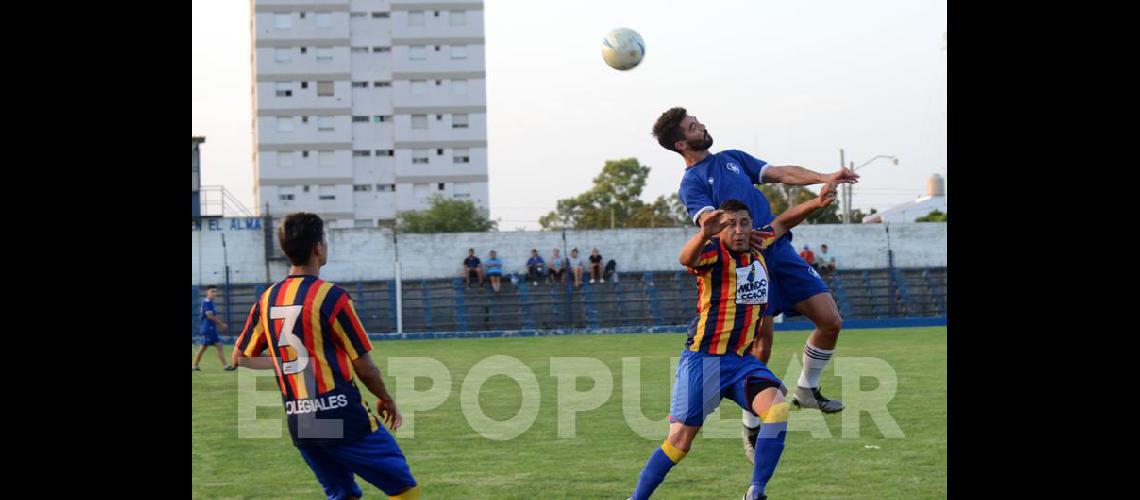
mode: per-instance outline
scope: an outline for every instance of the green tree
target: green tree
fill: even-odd
[[[852,223],[862,223],[865,217],[868,217],[877,213],[877,211],[875,208],[871,208],[868,213],[864,214],[861,209],[856,209],[852,211]]]
[[[442,233],[465,232],[484,232],[497,230],[497,222],[489,220],[479,213],[473,202],[469,200],[461,200],[447,199],[439,195],[433,195],[429,198],[431,205],[427,210],[421,211],[404,212],[400,214],[399,231],[407,233]]]
[[[676,194],[669,197],[660,196],[650,204],[640,199],[651,167],[641,165],[635,157],[606,161],[600,174],[593,179],[594,184],[591,189],[572,198],[557,200],[555,210],[541,217],[538,222],[545,229],[552,229],[561,227],[579,229],[594,229],[646,227],[673,227],[687,223],[684,208]]]
[[[936,209],[935,209],[925,216],[922,216],[915,219],[915,222],[947,222],[947,214],[944,213]]]

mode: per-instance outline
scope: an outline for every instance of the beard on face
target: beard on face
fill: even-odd
[[[710,149],[713,143],[713,139],[710,134],[706,130],[703,138],[695,140],[687,140],[686,143],[690,149],[697,151],[702,151]]]

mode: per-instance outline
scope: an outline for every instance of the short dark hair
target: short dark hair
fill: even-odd
[[[680,153],[675,147],[676,143],[684,139],[684,132],[680,126],[681,121],[688,116],[686,108],[678,107],[674,107],[664,112],[657,120],[653,127],[652,133],[662,147],[671,151]]]
[[[206,291],[208,291],[212,289],[217,289],[219,288],[215,285],[209,285],[206,287]]]
[[[748,206],[742,202],[738,200],[734,199],[728,199],[720,204],[719,209],[725,211],[746,211],[750,217],[752,216],[751,212]]]
[[[821,244],[821,248],[825,248],[829,245],[825,244]]]
[[[293,265],[302,266],[308,263],[313,250],[324,238],[323,220],[316,214],[301,212],[287,215],[282,221],[277,230],[277,234],[280,246]]]

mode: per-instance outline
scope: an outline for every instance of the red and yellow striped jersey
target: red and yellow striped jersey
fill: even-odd
[[[294,444],[316,446],[336,444],[361,437],[377,430],[380,422],[363,401],[354,381],[351,361],[369,352],[372,346],[357,315],[348,292],[339,286],[309,275],[292,275],[265,290],[254,305],[235,346],[249,357],[257,356],[267,349],[272,357]]]
[[[697,265],[687,269],[698,278],[698,300],[697,315],[690,321],[686,346],[691,351],[720,355],[733,351],[741,356],[749,349],[759,329],[771,290],[768,270],[762,254],[754,250],[735,252],[726,247],[718,237],[712,237],[702,250]],[[759,230],[764,237],[764,249],[774,241],[774,234],[770,226]]]

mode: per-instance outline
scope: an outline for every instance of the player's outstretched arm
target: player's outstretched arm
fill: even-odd
[[[356,375],[372,394],[378,398],[377,408],[380,417],[393,431],[399,428],[402,423],[402,416],[398,410],[392,397],[388,392],[382,378],[380,370],[368,354],[364,353],[352,361],[353,367]]]
[[[269,370],[274,369],[274,364],[272,358],[268,356],[251,357],[245,356],[243,352],[235,346],[231,355],[231,366],[241,367],[258,370]]]
[[[701,230],[687,241],[683,247],[679,255],[679,262],[686,267],[696,267],[702,250],[709,238],[719,233],[723,226],[721,219],[722,210],[714,210],[702,215],[701,221]]]
[[[782,183],[792,185],[806,185],[822,183],[857,183],[859,176],[849,169],[843,168],[831,174],[822,174],[803,167],[789,165],[787,166],[769,166],[764,169],[762,181],[766,183]]]
[[[836,197],[835,183],[826,183],[821,189],[820,196],[816,198],[801,203],[787,210],[776,218],[771,224],[774,231],[773,239],[778,238],[784,234],[789,230],[802,222],[808,216],[815,211],[826,206],[835,201]]]

